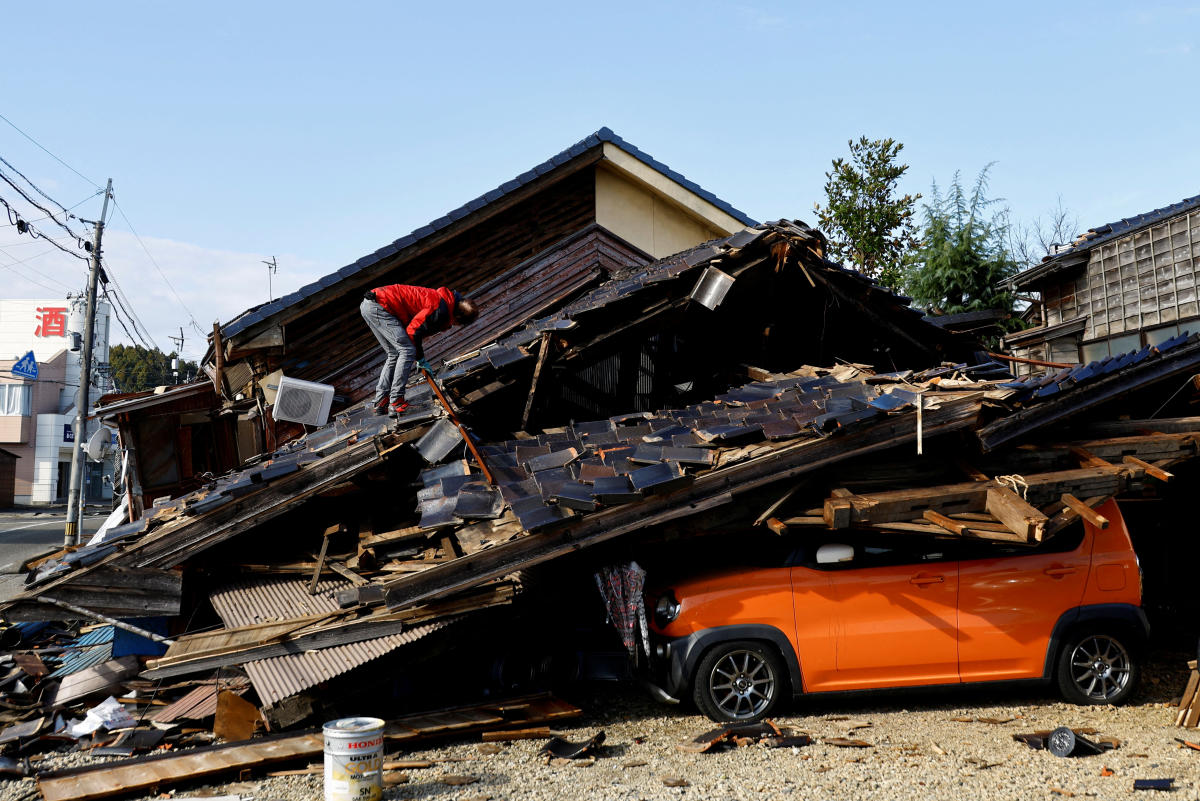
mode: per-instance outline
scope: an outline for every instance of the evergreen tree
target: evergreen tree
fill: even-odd
[[[957,172],[945,195],[934,183],[931,201],[924,205],[924,225],[921,248],[914,252],[905,287],[916,303],[947,314],[990,309],[1013,310],[1013,294],[1002,286],[1003,281],[1017,272],[1019,266],[1007,247],[1009,230],[1006,209],[991,210],[1000,200],[986,197],[989,164],[980,173],[970,193],[963,186]]]
[[[109,348],[109,360],[112,376],[118,392],[137,392],[163,385],[171,385],[175,383],[175,377],[171,368],[171,360],[176,357],[176,353],[165,354],[157,349],[147,349],[139,345],[131,346],[116,344]],[[178,380],[183,381],[188,377],[197,375],[197,363],[180,360]]]
[[[895,162],[904,145],[891,139],[869,140],[865,136],[849,141],[850,159],[833,159],[831,171],[826,173],[827,206],[816,205],[819,225],[830,241],[830,258],[849,264],[891,290],[899,290],[902,284],[905,255],[918,244],[913,217],[916,202],[922,195],[898,195],[897,184],[909,166]]]

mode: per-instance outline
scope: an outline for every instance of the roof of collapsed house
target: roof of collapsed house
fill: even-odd
[[[359,405],[242,470],[214,479],[196,492],[159,502],[137,521],[109,529],[97,541],[39,565],[23,594],[0,607],[11,620],[54,619],[69,609],[120,618],[182,614],[183,582],[197,579],[179,571],[238,538],[286,518],[291,540],[305,524],[322,549],[292,568],[293,576],[245,576],[202,588],[225,628],[178,637],[143,676],[160,679],[241,664],[263,703],[270,705],[414,642],[472,612],[507,603],[520,591],[522,573],[534,566],[628,534],[738,510],[745,526],[777,519],[779,526],[874,527],[1034,543],[1174,461],[1195,455],[1195,439],[1174,431],[1149,436],[1128,423],[1119,442],[1082,436],[1033,454],[987,455],[1143,388],[1200,370],[1200,338],[1185,335],[1129,354],[1017,381],[995,362],[944,361],[945,355],[971,353],[961,341],[922,320],[905,302],[860,275],[825,260],[822,236],[800,223],[784,221],[757,226],[614,278],[556,313],[532,321],[486,347],[443,364],[437,375],[466,412],[487,409],[494,392],[538,362],[604,349],[612,336],[668,319],[682,308],[719,309],[729,287],[760,273],[795,272],[810,291],[828,296],[840,312],[906,346],[913,369],[842,363],[820,368],[797,364],[777,372],[750,367],[752,380],[677,406],[572,421],[479,444],[483,465],[467,459],[462,435],[425,384],[409,387],[409,411],[395,422]],[[1024,473],[1024,497],[985,473],[965,484],[939,483],[916,494],[846,492],[824,499],[819,511],[788,517],[779,511],[797,482],[862,457],[912,447],[905,458],[956,431],[973,440],[989,474]],[[357,552],[327,556],[326,548],[346,527],[295,516],[310,499],[364,491],[370,476],[389,464],[403,465],[380,481],[401,522],[357,530]],[[1086,466],[1069,464],[1081,451],[1089,454]],[[562,336],[561,350],[548,356],[551,340]],[[1061,498],[1082,498],[1080,509]]]
[[[281,298],[247,310],[222,326],[222,336],[232,337],[277,314],[300,304],[307,299],[373,268],[403,250],[420,244],[468,216],[500,200],[544,175],[585,156],[606,143],[610,143],[704,199],[742,223],[750,226],[757,222],[749,216],[620,137],[607,127],[603,127],[594,133],[527,171],[385,246],[328,275]]]

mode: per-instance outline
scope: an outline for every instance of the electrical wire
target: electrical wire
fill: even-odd
[[[88,178],[43,146],[32,137],[1,114],[0,115],[0,120],[2,120],[44,152],[50,156],[63,166],[91,185],[99,191],[103,193],[103,188],[94,181]]]
[[[52,238],[47,236],[24,220],[20,215],[4,198],[0,197],[0,205],[5,206],[10,224],[17,225],[19,232],[24,226],[24,232],[29,234],[34,239],[43,239],[66,254],[87,262],[88,257],[75,252],[65,246],[60,244]],[[76,244],[84,243],[82,239],[76,237]],[[0,177],[4,177],[1,173]]]
[[[148,338],[151,345],[157,349],[157,345],[149,335],[148,328],[135,313],[132,308],[132,304],[128,296],[123,290],[113,274],[107,269],[102,272],[106,284],[111,283],[114,288],[114,297],[134,327],[135,332],[145,331],[144,344]],[[107,285],[105,291],[107,297]]]
[[[113,204],[148,257],[180,305],[188,315],[190,323],[200,336],[206,336],[205,332],[201,329],[192,313],[173,286],[160,266],[148,249],[136,231],[120,204],[113,197]]]
[[[77,208],[84,203],[85,203],[97,196],[103,194],[103,190],[99,190],[80,201],[65,209],[65,211],[69,212]],[[48,218],[46,217],[29,220],[26,222],[39,222]],[[72,214],[71,217],[77,219],[81,219]]]
[[[111,307],[123,329],[132,341],[149,349],[160,350],[144,326],[128,306],[128,299],[124,297],[118,285],[114,284],[114,291],[110,293],[106,286],[102,291],[103,297],[110,302]],[[128,326],[121,316],[123,312],[128,321]],[[128,330],[131,325],[136,335]]]
[[[132,334],[117,309],[116,305],[110,302],[110,306],[113,311],[113,316],[116,320],[131,342],[142,347],[146,347],[144,342],[139,341],[139,339]],[[107,293],[104,293],[104,297],[108,299]]]
[[[69,227],[65,221],[61,221],[56,217],[54,212],[42,205],[32,198],[6,175],[3,170],[0,170],[0,180],[2,180],[16,191],[30,204],[45,214],[54,222],[61,227],[78,240],[82,242],[84,238]],[[52,201],[57,205],[62,206],[56,201]],[[0,161],[4,161],[1,157]],[[7,165],[7,161],[3,162]]]
[[[51,197],[4,158],[0,155],[0,161],[19,176],[35,191],[44,198],[57,206],[61,211],[65,219],[79,219],[58,201]],[[50,219],[54,219],[53,214],[47,210],[43,209],[48,214]],[[95,196],[94,194],[88,198]],[[63,224],[65,228],[65,220]]]

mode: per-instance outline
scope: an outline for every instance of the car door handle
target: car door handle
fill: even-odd
[[[1077,572],[1077,568],[1073,567],[1051,567],[1044,570],[1045,574],[1055,578],[1060,578],[1067,575],[1072,574]]]
[[[919,575],[910,579],[910,583],[916,585],[920,586],[944,582],[944,576],[935,576]]]

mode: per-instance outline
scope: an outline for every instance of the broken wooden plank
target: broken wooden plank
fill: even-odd
[[[1052,517],[1045,527],[1044,538],[1049,538],[1067,526],[1081,519],[1079,512],[1072,508],[1064,505],[1064,508]],[[1112,496],[1093,496],[1083,501],[1084,505],[1090,509],[1101,505]],[[1062,503],[1061,497],[1059,503]]]
[[[226,774],[234,774],[292,760],[313,759],[323,753],[324,739],[320,732],[308,732],[190,750],[186,752],[160,754],[44,774],[37,781],[45,801],[87,801]],[[582,710],[552,696],[537,696],[518,710],[510,710],[500,702],[408,716],[389,722],[384,733],[385,739],[393,745],[419,741],[454,731],[463,733],[523,724],[539,724],[578,716]]]
[[[1070,494],[1063,494],[1061,498],[1063,505],[1072,510],[1085,520],[1094,526],[1100,529],[1106,529],[1109,524],[1109,520],[1098,513],[1087,504]]]
[[[543,331],[541,336],[538,354],[532,376],[529,390],[521,419],[520,428],[524,430],[528,430],[536,394],[543,369],[553,342],[553,334],[548,331]]]
[[[530,739],[547,739],[557,735],[549,726],[536,727],[503,731],[494,731],[484,732],[481,736],[482,742],[503,742]]]
[[[1111,463],[1099,457],[1086,448],[1078,445],[1073,445],[1068,447],[1069,451],[1078,458],[1081,467],[1096,467],[1103,468],[1112,467]]]
[[[1130,455],[1125,455],[1123,458],[1124,463],[1138,467],[1144,470],[1146,474],[1165,482],[1170,481],[1174,476],[1170,473],[1137,457]]]
[[[341,527],[335,524],[325,531],[322,540],[321,548],[317,557],[309,587],[308,593],[311,597],[317,593],[317,587],[324,564],[328,549],[331,533],[336,533]]]
[[[954,520],[934,510],[926,510],[923,514],[923,519],[927,520],[934,525],[952,534],[961,536],[968,528],[967,523]]]
[[[788,529],[787,524],[777,518],[772,517],[767,520],[766,524],[768,529],[774,533],[781,536],[787,533]]]
[[[1043,538],[1048,518],[1038,509],[1031,505],[1010,489],[1006,487],[992,487],[987,490],[986,511],[1019,536],[1030,542],[1039,541]]]
[[[967,539],[977,539],[1024,543],[1029,541],[1002,524],[990,524],[980,521],[965,521],[952,518],[932,510],[927,510],[923,517],[945,533],[949,533]],[[888,523],[890,528],[901,524]]]

